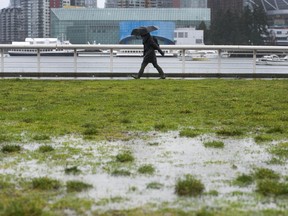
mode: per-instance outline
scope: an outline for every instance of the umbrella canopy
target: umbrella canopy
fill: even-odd
[[[131,35],[137,36],[141,36],[151,32],[160,29],[156,26],[148,26],[146,27],[142,26],[137,28],[136,28],[132,30]]]

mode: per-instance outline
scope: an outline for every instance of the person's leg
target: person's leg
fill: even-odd
[[[136,79],[140,79],[144,72],[145,68],[148,64],[148,63],[143,61],[141,65],[141,67],[139,71],[137,76],[133,75],[131,76]]]
[[[162,79],[165,79],[166,78],[164,73],[162,69],[158,64],[156,60],[155,62],[152,63],[153,65],[157,70],[160,75],[161,80]]]

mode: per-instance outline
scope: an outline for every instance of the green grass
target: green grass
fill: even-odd
[[[94,139],[124,139],[127,135],[126,131],[143,131],[158,130],[162,131],[193,127],[202,131],[215,133],[225,136],[241,136],[252,132],[256,133],[260,128],[275,140],[288,136],[287,112],[288,108],[287,93],[288,80],[210,80],[205,80],[156,80],[141,80],[141,88],[135,80],[123,81],[51,81],[29,80],[0,80],[0,143],[24,139],[46,139],[50,137],[68,134],[82,134]],[[25,137],[20,135],[25,131]]]
[[[123,163],[128,162],[133,162],[135,158],[134,157],[132,153],[133,152],[128,151],[124,151],[116,155],[116,161],[119,162]]]
[[[44,153],[51,152],[55,150],[52,146],[48,145],[42,145],[44,146],[40,146],[38,149],[39,152]]]
[[[256,191],[261,194],[265,196],[269,196],[273,195],[276,196],[283,195],[287,196],[288,194],[288,183],[278,182],[280,181],[268,179],[263,179],[265,180],[260,180],[257,182],[257,186]]]
[[[65,174],[71,174],[76,175],[81,173],[81,171],[77,166],[73,166],[71,167],[66,167],[65,170]]]
[[[272,154],[278,156],[278,157],[287,159],[288,157],[288,142],[282,142],[284,143],[280,143],[270,148],[269,151]]]
[[[138,168],[138,172],[142,174],[148,174],[150,175],[154,174],[155,170],[154,166],[150,164],[145,164],[147,165],[143,165]]]
[[[202,194],[205,188],[204,184],[201,181],[190,175],[186,175],[184,178],[180,179],[177,180],[175,188],[175,193],[179,196],[197,196]]]
[[[186,137],[193,138],[199,136],[201,134],[198,130],[192,129],[184,129],[182,130],[181,130],[179,134],[181,138],[182,137]]]
[[[247,186],[253,183],[254,180],[253,175],[244,174],[240,174],[242,175],[237,176],[234,182],[234,184],[235,184],[242,187]]]
[[[21,147],[18,145],[11,145],[7,144],[9,145],[4,145],[1,150],[3,153],[13,153],[17,152],[16,153],[21,151]]]
[[[79,181],[68,181],[66,184],[67,192],[80,192],[86,190],[87,190],[93,187],[92,185]]]
[[[5,146],[16,145],[28,142],[49,144],[53,137],[68,135],[82,135],[86,138],[98,140],[129,140],[135,137],[143,136],[141,132],[158,131],[181,130],[181,136],[194,137],[199,135],[212,133],[220,136],[253,137],[258,142],[269,142],[273,140],[287,140],[288,134],[288,101],[287,97],[288,89],[288,80],[224,80],[220,79],[190,80],[142,80],[138,81],[132,80],[80,81],[76,80],[66,81],[22,80],[4,80],[0,81],[0,151],[1,160],[16,156],[12,154],[4,154]],[[67,209],[76,215],[85,215],[90,212],[93,201],[73,197],[73,193],[66,193],[60,182],[54,179],[46,178],[39,178],[33,179],[27,183],[27,179],[16,179],[22,176],[14,176],[12,180],[3,178],[0,182],[0,215],[62,215],[67,214]],[[287,208],[280,210],[244,210],[237,207],[237,202],[227,204],[227,210],[223,207],[214,209],[185,211],[176,208],[172,209],[164,205],[155,211],[145,207],[138,209],[100,212],[92,212],[91,215],[203,215],[283,215],[287,214]],[[287,182],[283,182],[278,173],[263,170],[252,173],[257,193],[264,195],[287,195]],[[58,160],[57,164],[63,166],[74,154],[79,154],[79,150],[67,147],[59,148],[39,147],[34,153],[24,149],[20,151],[21,156],[27,154],[37,158],[41,158],[42,162]],[[118,165],[108,172],[116,176],[126,176],[134,179],[137,167],[133,153],[120,152],[112,161]],[[204,186],[200,180],[190,177],[186,177],[175,183],[175,191],[180,190],[180,184],[184,187],[180,200],[189,199],[191,182],[197,182],[196,191],[205,200]],[[287,144],[281,143],[267,149],[275,159],[286,162],[287,157]],[[165,185],[152,180],[146,183],[147,189],[162,189]],[[165,143],[147,140],[147,144],[156,149]],[[237,181],[246,184],[249,179],[242,177]],[[97,159],[91,158],[92,164]],[[213,192],[213,187],[208,189]],[[86,154],[82,157],[90,157]]]
[[[224,142],[220,141],[210,141],[208,142],[204,142],[204,146],[207,148],[224,148]]]
[[[260,180],[267,179],[272,179],[276,180],[280,179],[280,175],[273,170],[266,168],[257,168],[254,173],[255,178]]]
[[[46,177],[40,177],[38,178],[34,178],[32,181],[32,187],[33,189],[44,190],[57,190],[61,187],[61,183],[57,180]]]

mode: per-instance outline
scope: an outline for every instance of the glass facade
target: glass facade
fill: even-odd
[[[180,8],[175,9],[171,8],[155,8],[143,9],[139,8],[135,9],[121,8],[117,8],[98,9],[88,8],[68,9],[62,8],[56,9],[51,9],[51,37],[68,40],[74,44],[100,43],[101,44],[119,44],[123,35],[123,22],[149,21],[149,25],[156,25],[160,22],[166,22],[167,26],[171,25],[170,30],[171,33],[171,28],[178,28],[197,27],[203,20],[207,26],[210,27],[210,9],[204,8]],[[168,31],[165,27],[165,23],[160,25],[167,33]],[[128,32],[133,30],[126,29],[127,33]],[[121,30],[121,22],[122,24],[122,33]],[[171,40],[167,35],[167,39]]]
[[[156,36],[157,36],[159,42],[160,40],[162,45],[163,44],[174,44],[174,38],[175,24],[174,22],[154,21],[125,21],[119,23],[120,29],[120,39],[119,43],[124,44],[135,44],[140,41],[138,40],[133,36],[131,36],[131,30],[140,26],[151,26],[153,25],[158,27],[158,30],[151,32],[151,35]]]

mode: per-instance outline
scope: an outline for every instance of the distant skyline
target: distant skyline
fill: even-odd
[[[0,9],[8,7],[9,3],[10,3],[10,0],[0,0]],[[97,0],[98,4],[99,9],[100,8],[104,8],[105,0]]]

